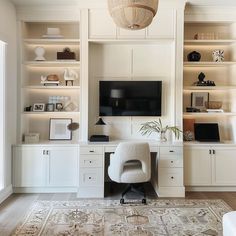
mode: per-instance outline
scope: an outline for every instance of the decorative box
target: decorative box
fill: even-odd
[[[57,60],[75,60],[76,58],[75,53],[73,52],[71,52],[70,48],[66,48],[62,51],[64,52],[57,52]]]
[[[29,133],[24,135],[24,139],[25,143],[38,143],[39,141],[40,134],[38,133]]]

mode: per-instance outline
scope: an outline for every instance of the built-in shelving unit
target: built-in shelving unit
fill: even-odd
[[[218,123],[219,125],[221,141],[225,141],[236,142],[235,128],[236,128],[235,122],[236,116],[236,98],[235,94],[236,84],[235,78],[236,68],[236,39],[235,30],[236,24],[232,22],[185,22],[184,55],[184,69],[183,92],[183,119],[193,119],[194,122],[201,123]],[[203,92],[209,92],[209,101],[221,101],[223,104],[222,108],[225,112],[186,112],[186,107],[191,107],[191,101],[192,93],[196,92],[198,93]],[[195,86],[194,83],[198,81],[198,75],[202,72],[206,75],[205,80],[214,81],[216,86]],[[225,60],[222,62],[214,62],[212,56],[212,52],[217,49],[224,50],[224,54]],[[191,62],[187,60],[187,55],[193,51],[198,51],[201,55],[201,59],[197,62]]]
[[[75,122],[80,122],[80,112],[79,108],[80,100],[80,22],[41,22],[21,22],[21,48],[21,63],[20,67],[21,71],[20,87],[21,91],[21,104],[19,114],[19,123],[20,130],[18,140],[19,143],[24,142],[24,135],[28,133],[40,133],[40,143],[47,143],[49,138],[49,124],[50,118],[71,118]],[[55,111],[46,111],[46,104],[51,103],[49,101],[51,96],[57,97],[56,102],[64,104],[70,102],[77,105],[68,110],[57,111],[54,106]],[[73,86],[69,82],[67,87],[64,78],[64,72],[66,68],[74,70],[79,75],[79,79],[75,80]],[[68,48],[75,53],[75,60],[57,60],[57,52],[61,52],[66,48]],[[59,85],[45,85],[41,83],[41,76],[47,76],[49,75],[57,75],[59,78]],[[36,61],[35,47],[43,47],[45,51],[45,61]],[[32,108],[35,103],[41,103],[45,104],[45,111],[25,111],[25,108],[31,106]],[[47,37],[48,28],[59,28],[60,33],[59,37]],[[77,131],[73,134],[73,138],[72,142],[79,140],[79,131]]]

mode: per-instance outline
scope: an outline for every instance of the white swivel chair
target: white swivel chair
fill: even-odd
[[[231,211],[233,212],[229,212],[225,214],[224,213],[223,220],[223,236],[235,236],[236,234],[236,211]]]
[[[128,183],[129,185],[127,189],[122,193],[122,197],[120,201],[121,204],[124,204],[124,196],[127,192],[132,191],[138,193],[142,193],[144,198],[142,199],[142,203],[146,204],[146,196],[143,186],[140,191],[140,184],[149,181],[151,177],[151,161],[149,145],[148,143],[134,142],[125,142],[119,144],[116,149],[115,153],[110,155],[110,165],[108,168],[108,174],[112,181],[119,183]]]

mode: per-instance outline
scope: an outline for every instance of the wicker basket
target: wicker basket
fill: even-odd
[[[208,109],[221,109],[222,105],[222,102],[220,101],[207,101],[209,102],[205,102],[205,107]]]

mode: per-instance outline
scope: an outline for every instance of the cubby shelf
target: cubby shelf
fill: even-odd
[[[236,89],[236,85],[231,85],[233,86],[184,86],[184,90],[186,91],[197,90],[201,91],[202,90],[208,90],[206,91],[211,90],[232,90]]]
[[[80,89],[80,86],[26,86],[21,88],[26,89],[33,89],[31,90],[36,89],[50,90],[59,89],[72,90],[76,90]]]
[[[79,66],[80,65],[80,61],[68,60],[62,60],[64,61],[60,60],[62,61],[28,61],[24,62],[24,65],[30,66],[43,67],[51,67],[55,66],[58,67],[73,66],[71,67],[75,66]]]
[[[236,65],[236,62],[235,61],[231,61],[217,62],[203,61],[199,61],[201,62],[184,62],[184,67],[218,67],[225,66]]]
[[[59,115],[57,114],[64,115],[78,115],[81,113],[77,111],[69,112],[62,111],[60,112],[24,112],[21,114],[26,115]]]
[[[80,40],[78,39],[24,39],[24,42],[28,44],[54,44],[52,45],[59,44],[79,44],[80,42]]]
[[[203,112],[186,112],[182,114],[184,115],[182,116],[187,117],[208,117],[223,116],[236,116],[236,112],[209,112],[211,113]]]
[[[218,39],[216,40],[184,40],[184,44],[187,45],[194,45],[192,46],[197,45],[229,45],[235,43],[236,43],[236,39]]]

